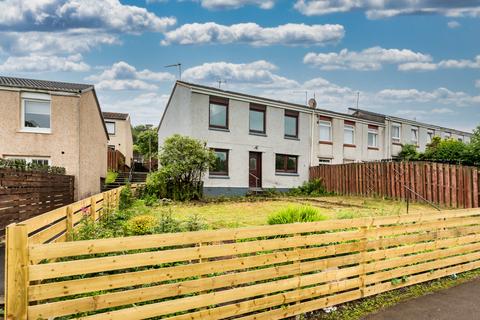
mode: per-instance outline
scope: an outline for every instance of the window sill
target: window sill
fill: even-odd
[[[331,141],[319,141],[319,144],[333,145],[333,142]]]
[[[227,175],[212,175],[214,174],[210,175],[207,177],[210,179],[229,179],[231,178]]]
[[[344,144],[343,146],[345,147],[356,148],[356,145],[354,144]]]
[[[22,133],[26,133],[43,134],[52,134],[51,130],[38,130],[26,129],[24,128],[17,131],[17,132]]]
[[[231,131],[227,128],[221,128],[209,127],[209,130],[216,131],[229,132]]]
[[[292,140],[299,141],[301,140],[297,137],[285,136],[284,135],[284,139]]]
[[[267,134],[265,133],[255,132],[251,132],[250,130],[249,135],[259,136],[266,137],[267,137]]]
[[[394,145],[402,146],[402,143],[400,142],[395,142],[395,141],[391,143]]]
[[[275,175],[278,176],[299,176],[299,174],[298,173],[294,173],[280,172],[276,172]]]
[[[377,147],[370,147],[369,145],[368,150],[377,150],[378,152],[379,148]]]

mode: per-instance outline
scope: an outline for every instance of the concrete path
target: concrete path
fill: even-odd
[[[401,303],[366,317],[365,320],[454,320],[476,320],[480,319],[480,278],[468,282],[448,289],[407,301]]]

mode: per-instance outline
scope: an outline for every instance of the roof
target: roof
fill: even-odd
[[[123,120],[128,120],[126,119],[130,116],[129,115],[128,113],[108,112],[102,112],[104,118],[106,119]]]
[[[33,89],[54,91],[58,91],[74,93],[81,93],[85,91],[90,90],[94,88],[94,86],[90,84],[83,84],[62,82],[43,80],[30,79],[0,76],[0,87],[7,87],[18,88]]]
[[[420,126],[434,128],[450,132],[471,135],[472,133],[456,129],[444,127],[442,126],[420,122],[414,120],[397,117],[378,113],[366,110],[354,108],[349,108],[350,111],[352,111],[354,116],[359,118],[371,120],[373,119],[377,119],[377,121],[383,121],[387,120],[400,121],[398,122],[404,121]]]

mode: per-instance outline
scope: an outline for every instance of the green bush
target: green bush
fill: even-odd
[[[300,222],[311,222],[324,220],[327,218],[319,212],[316,208],[309,206],[301,206],[293,207],[295,206],[290,206],[279,211],[269,216],[267,221],[269,225],[278,224],[286,224]]]
[[[132,218],[128,220],[125,224],[125,233],[128,235],[144,235],[151,234],[155,233],[155,230],[157,226],[158,222],[157,218],[151,215],[145,214],[147,215],[139,215]]]
[[[329,193],[327,192],[325,186],[324,188],[323,180],[319,178],[306,182],[304,182],[302,186],[295,188],[290,189],[288,193],[289,195],[298,196],[317,196],[328,195]]]
[[[162,212],[160,216],[159,222],[156,228],[156,233],[170,233],[183,231],[181,229],[181,221],[178,220],[174,218],[172,213],[170,209],[168,212]]]
[[[202,230],[206,228],[206,224],[204,220],[198,214],[194,214],[194,215],[189,216],[185,223],[186,225],[186,231],[197,231]]]
[[[130,184],[128,184],[121,190],[120,195],[119,208],[120,210],[124,210],[131,207],[133,205],[134,199],[133,193],[131,188]]]

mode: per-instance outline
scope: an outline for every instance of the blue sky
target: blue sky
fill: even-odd
[[[360,92],[359,107],[370,110],[470,131],[480,123],[480,1],[400,0],[393,1],[353,0],[181,0],[120,1],[116,0],[0,0],[0,74],[51,80],[94,83],[103,109],[130,113],[134,124],[158,122],[177,75],[176,69],[166,69],[165,65],[181,62],[183,70],[182,80],[216,86],[223,80],[222,88],[300,103],[305,103],[305,91],[309,98],[315,96],[320,108],[342,111],[355,105],[355,96]]]

